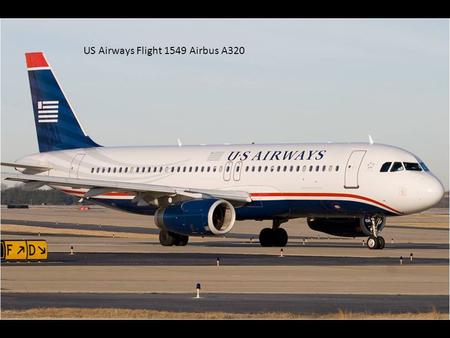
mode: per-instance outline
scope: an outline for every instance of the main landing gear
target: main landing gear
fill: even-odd
[[[384,217],[379,216],[375,215],[365,219],[364,221],[370,223],[369,228],[372,234],[369,237],[367,241],[367,245],[369,249],[383,249],[385,246],[385,241],[383,237],[379,236],[379,234],[384,225],[385,219]]]
[[[260,232],[259,236],[259,240],[262,247],[283,247],[287,245],[288,239],[288,234],[283,228],[279,228],[281,224],[288,220],[273,220],[273,224],[272,228],[265,228]]]
[[[174,246],[172,245],[179,246],[183,246],[187,245],[190,236],[182,235],[168,231],[161,230],[159,234],[159,240],[161,245],[164,246]]]

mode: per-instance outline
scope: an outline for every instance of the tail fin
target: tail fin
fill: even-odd
[[[86,135],[61,88],[51,68],[42,52],[25,53],[29,78],[33,108],[39,148],[39,152],[80,148],[98,147],[99,145]]]

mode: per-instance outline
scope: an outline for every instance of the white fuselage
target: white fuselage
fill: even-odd
[[[47,152],[27,156],[20,161],[53,168],[42,175],[88,179],[155,184],[193,188],[246,191],[256,201],[286,202],[293,218],[304,215],[329,214],[352,213],[345,202],[358,202],[355,214],[371,213],[371,206],[391,216],[419,212],[437,203],[442,198],[443,188],[439,180],[428,171],[407,170],[380,172],[381,167],[385,162],[418,163],[422,162],[414,155],[402,149],[386,145],[359,143],[312,143],[308,144],[269,144],[177,146],[120,147],[99,147]],[[96,200],[132,200],[135,195],[119,193],[108,193],[96,196]],[[69,194],[82,197],[86,189],[81,189],[53,186]],[[321,209],[316,206],[322,201],[334,201]],[[249,218],[260,218],[258,214],[248,213]],[[294,205],[291,201],[303,201],[302,205]],[[313,201],[317,202],[310,211],[308,207]],[[368,211],[361,210],[361,205],[368,206]],[[270,218],[266,212],[261,218]]]

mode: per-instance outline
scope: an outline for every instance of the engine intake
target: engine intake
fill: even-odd
[[[203,199],[201,200],[193,200],[174,204],[162,209],[158,209],[155,214],[155,222],[159,229],[186,235],[223,235],[229,232],[234,225],[236,219],[236,215],[234,207],[228,201],[219,199]]]

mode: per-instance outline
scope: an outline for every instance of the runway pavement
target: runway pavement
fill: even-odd
[[[392,295],[338,295],[322,294],[318,295],[304,294],[224,294],[212,293],[203,295],[197,300],[195,293],[171,294],[133,293],[119,294],[92,293],[86,294],[60,293],[56,294],[34,293],[7,293],[2,296],[2,309],[7,310],[24,310],[34,308],[61,308],[65,307],[78,308],[98,308],[100,303],[103,308],[148,309],[162,311],[191,312],[222,312],[245,313],[285,312],[311,314],[320,313],[334,313],[341,311],[380,313],[426,312],[430,311],[449,312],[448,296]]]
[[[32,263],[42,266],[66,265],[75,266],[187,266],[212,266],[217,264],[217,259],[219,259],[219,265],[226,266],[303,266],[307,265],[312,266],[375,266],[399,266],[399,258],[387,257],[367,257],[323,256],[285,255],[252,254],[212,253],[183,253],[179,252],[175,253],[170,252],[160,253],[110,253],[82,252],[71,255],[70,253],[56,253],[49,253],[48,260],[38,263]],[[415,266],[426,265],[437,265],[448,266],[450,261],[446,258],[414,258],[412,262],[406,255],[402,261],[402,265],[411,265]],[[12,262],[4,263],[10,266],[18,265],[21,266],[25,264],[24,262]]]
[[[27,209],[2,209],[2,239],[46,239],[49,245],[49,260],[41,262],[14,262],[2,263],[2,310],[45,306],[94,307],[108,307],[181,311],[267,312],[326,313],[341,310],[378,313],[385,312],[414,312],[435,310],[448,313],[449,275],[449,244],[448,209],[436,209],[421,214],[388,219],[388,224],[382,234],[386,240],[386,249],[369,251],[363,242],[367,238],[340,238],[310,230],[303,219],[293,220],[283,225],[291,237],[280,258],[280,248],[261,248],[258,242],[258,231],[269,225],[264,222],[248,221],[238,223],[226,237],[191,238],[186,247],[163,247],[159,245],[156,228],[151,217],[123,213],[96,207],[82,212],[76,207],[56,207],[46,206]],[[202,282],[202,298],[193,300],[194,284]],[[70,256],[70,247],[74,247],[74,254]],[[401,266],[399,260],[401,255],[403,259]]]

